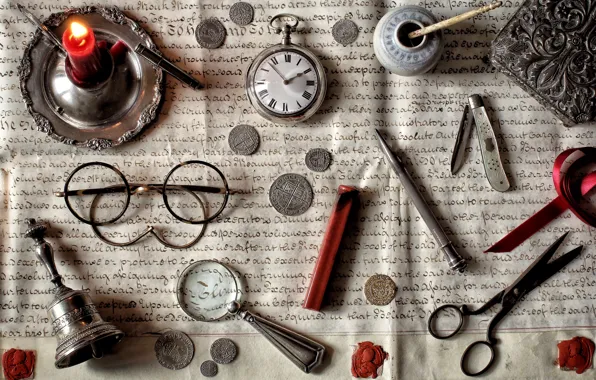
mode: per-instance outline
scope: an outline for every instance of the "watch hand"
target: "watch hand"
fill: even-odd
[[[281,71],[278,71],[276,67],[270,63],[269,64],[279,76],[283,79],[285,85],[288,81],[285,78],[280,72]]]
[[[294,76],[288,79],[287,78],[287,82],[291,82],[294,79],[298,77],[301,77],[303,74],[303,72],[300,72],[298,73]]]

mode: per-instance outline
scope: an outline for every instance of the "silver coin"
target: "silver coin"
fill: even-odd
[[[216,363],[221,364],[229,364],[236,358],[237,354],[237,347],[234,342],[230,339],[224,338],[220,338],[213,343],[210,348],[210,353],[212,358]]]
[[[203,376],[208,377],[212,377],[216,376],[218,372],[218,368],[217,363],[211,360],[207,360],[202,363],[200,367],[200,371]]]
[[[311,205],[313,198],[313,190],[306,178],[297,174],[290,173],[282,175],[275,180],[271,186],[269,192],[269,198],[270,202],[275,209],[282,214],[289,216],[296,216],[305,213]]]
[[[352,43],[357,40],[358,34],[358,27],[355,22],[346,19],[342,19],[335,23],[332,29],[332,35],[335,40],[340,44],[346,46]]]
[[[397,289],[396,285],[389,276],[380,274],[375,274],[366,281],[364,288],[365,297],[372,305],[383,306],[392,302],[396,295]]]
[[[315,148],[308,151],[305,157],[305,161],[306,165],[310,170],[318,172],[322,172],[328,169],[330,165],[331,161],[331,156],[330,152],[324,149],[320,148]]]
[[[250,155],[254,153],[257,149],[259,145],[260,141],[259,135],[255,128],[251,126],[247,125],[238,125],[231,130],[228,138],[228,142],[229,146],[236,154],[245,155]]]
[[[240,26],[244,26],[248,25],[253,21],[254,13],[254,9],[250,3],[240,1],[232,5],[229,12],[229,16],[231,20],[236,24]]]
[[[194,355],[194,346],[192,341],[185,333],[178,331],[172,330],[164,333],[157,339],[154,348],[158,362],[164,367],[173,370],[178,370],[187,366],[191,361]]]
[[[220,47],[224,43],[226,35],[226,30],[223,24],[216,18],[209,18],[200,22],[195,31],[195,36],[197,41],[201,47],[209,49],[215,49]]]

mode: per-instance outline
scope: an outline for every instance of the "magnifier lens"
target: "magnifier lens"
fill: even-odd
[[[178,283],[178,299],[181,307],[188,315],[197,320],[204,321],[214,321],[225,317],[228,313],[228,306],[232,303],[237,301],[239,291],[236,279],[231,271],[223,265],[215,261],[207,260],[203,260],[189,265],[184,271]]]

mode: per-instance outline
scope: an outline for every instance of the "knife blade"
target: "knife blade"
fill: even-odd
[[[467,103],[464,108],[463,114],[461,119],[460,124],[451,159],[451,171],[452,175],[456,173],[463,165],[465,156],[465,149],[469,140],[472,128],[473,118],[472,114],[469,111],[469,106]]]

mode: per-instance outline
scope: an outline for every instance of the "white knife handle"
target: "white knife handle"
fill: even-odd
[[[503,167],[500,157],[499,149],[495,134],[485,109],[482,99],[480,95],[475,94],[469,97],[469,102],[470,108],[474,117],[475,124],[486,175],[489,182],[494,189],[498,191],[503,192],[509,189],[510,185]]]

